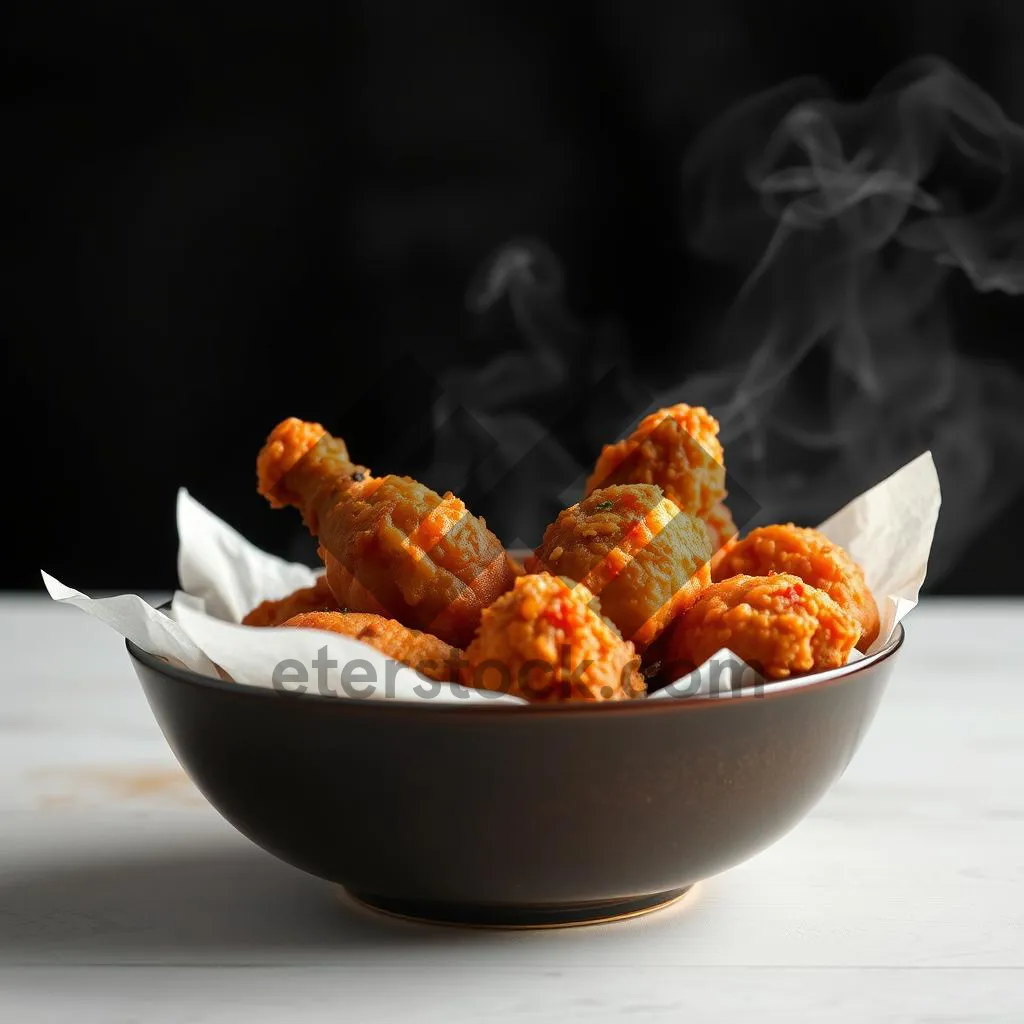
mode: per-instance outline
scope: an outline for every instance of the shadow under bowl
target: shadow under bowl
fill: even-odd
[[[253,842],[298,868],[342,886],[355,898],[385,912],[442,922],[496,926],[556,926],[629,917],[672,901],[693,884],[745,860],[774,842],[802,819],[846,768],[873,717],[905,636],[901,625],[883,650],[842,668],[735,694],[603,704],[526,706],[422,704],[280,692],[221,681],[177,668],[127,642],[129,654],[163,734],[188,775],[220,814]]]

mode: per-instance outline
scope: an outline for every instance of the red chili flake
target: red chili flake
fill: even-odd
[[[544,611],[544,618],[557,628],[567,633],[571,631],[578,618],[575,606],[568,599],[560,597],[554,600]]]

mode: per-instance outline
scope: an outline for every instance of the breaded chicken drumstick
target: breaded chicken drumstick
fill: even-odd
[[[483,608],[511,587],[516,576],[504,548],[482,520],[470,514],[463,503],[449,492],[442,496],[412,479],[392,475],[375,477],[366,469],[351,463],[344,442],[328,434],[321,425],[290,418],[276,426],[257,459],[258,489],[274,507],[297,506],[311,532],[319,539],[329,585],[341,608],[382,614],[462,648],[471,640]]]

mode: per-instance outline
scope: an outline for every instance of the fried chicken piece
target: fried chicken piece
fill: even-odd
[[[825,592],[860,624],[862,632],[857,647],[865,652],[877,637],[879,630],[879,612],[861,569],[843,548],[833,543],[817,529],[798,527],[790,523],[757,528],[736,544],[720,559],[712,564],[713,578],[719,580],[739,574],[761,576],[771,573],[788,573]]]
[[[510,588],[516,575],[498,538],[450,492],[442,496],[412,479],[390,475],[379,477],[350,462],[345,444],[323,431],[321,426],[289,418],[275,428],[257,459],[259,490],[273,506],[296,505],[311,532],[318,537],[330,587],[340,607],[383,614],[460,647],[470,641],[484,607]]]
[[[725,474],[723,450],[718,438],[719,424],[703,407],[694,407],[681,403],[657,411],[644,418],[633,433],[626,439],[604,447],[586,484],[586,493],[617,484],[643,483],[657,485],[682,511],[704,518],[725,495]]]
[[[737,575],[711,585],[680,618],[669,635],[667,663],[677,675],[703,663],[718,650],[726,647],[770,679],[782,679],[804,673],[843,666],[860,635],[860,625],[825,592],[790,574],[773,574],[765,576]]]
[[[457,681],[459,665],[463,652],[432,635],[409,628],[392,619],[369,613],[327,611],[300,613],[279,624],[286,627],[324,630],[345,635],[369,644],[390,658],[416,670],[426,677],[443,682]]]
[[[657,486],[650,484],[615,485],[595,491],[582,501],[562,511],[546,531],[541,544],[526,564],[527,572],[544,571],[576,580],[600,597],[604,613],[641,653],[710,583],[711,546],[703,523],[668,500]]]
[[[484,610],[476,638],[466,650],[462,671],[462,683],[475,688],[499,690],[533,701],[588,700],[621,700],[644,695],[645,686],[633,645],[623,640],[613,625],[598,614],[595,596],[584,586],[546,573],[517,577],[513,588]]]
[[[339,606],[328,584],[326,575],[322,575],[315,582],[313,586],[300,589],[281,599],[265,601],[248,613],[242,620],[243,625],[266,627],[279,625],[291,617],[300,613],[322,611],[337,611]]]

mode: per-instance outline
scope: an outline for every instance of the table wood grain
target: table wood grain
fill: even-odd
[[[305,1022],[348,1020],[649,1020],[1002,1022],[1024,1022],[1024,601],[927,600],[909,619],[906,649],[874,725],[846,774],[805,821],[775,846],[738,868],[703,883],[677,906],[644,919],[584,929],[503,933],[436,928],[382,918],[342,900],[326,885],[279,863],[247,842],[210,809],[179,770],[150,714],[118,637],[80,612],[29,596],[0,598],[0,641],[4,655],[3,699],[0,703],[0,1021]]]

